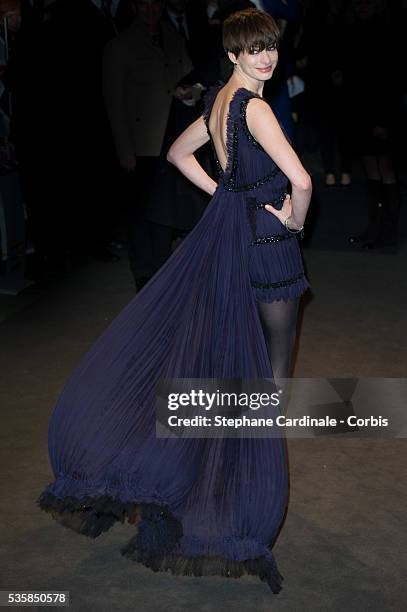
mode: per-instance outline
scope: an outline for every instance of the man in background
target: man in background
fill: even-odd
[[[147,221],[144,217],[148,202],[150,188],[153,182],[161,151],[173,96],[183,96],[182,90],[176,86],[192,69],[192,64],[188,55],[183,37],[161,18],[164,6],[162,0],[133,0],[133,7],[135,18],[130,27],[124,30],[106,46],[103,65],[104,96],[120,165],[127,174],[127,192],[130,205],[129,252],[130,267],[138,290],[143,286],[161,265],[165,256],[161,246],[168,244],[168,235],[171,231],[171,227]]]

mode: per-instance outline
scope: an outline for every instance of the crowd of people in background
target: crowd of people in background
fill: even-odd
[[[130,267],[139,290],[171,254],[174,243],[193,228],[207,204],[207,197],[191,185],[166,160],[166,150],[182,130],[202,113],[202,95],[210,87],[228,80],[232,67],[222,48],[222,22],[234,11],[253,6],[261,7],[278,20],[282,33],[278,70],[263,92],[294,145],[298,125],[312,125],[318,135],[326,188],[351,186],[353,162],[356,156],[364,163],[368,193],[368,225],[362,234],[348,237],[351,243],[366,249],[397,248],[399,208],[398,165],[405,121],[407,92],[406,73],[396,68],[406,52],[407,1],[373,0],[205,0],[0,0],[0,19],[6,17],[11,51],[2,79],[12,101],[11,132],[27,214],[27,232],[35,247],[37,272],[51,274],[88,255],[107,262],[118,259],[116,228],[120,214],[126,218]],[[199,160],[210,174],[214,172],[209,145],[199,152]]]

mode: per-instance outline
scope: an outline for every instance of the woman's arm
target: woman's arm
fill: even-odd
[[[190,181],[210,195],[213,195],[217,187],[217,183],[206,173],[195,157],[193,153],[203,145],[208,142],[209,138],[203,117],[201,116],[187,128],[182,133],[171,146],[167,155],[167,160],[176,166]]]
[[[311,198],[312,190],[311,178],[304,168],[301,162],[285,136],[270,106],[263,100],[253,97],[247,107],[247,126],[254,137],[261,145],[291,182],[292,188],[291,202],[287,197],[282,209],[278,212],[273,206],[268,206],[268,210],[274,214],[283,222],[285,218],[290,217],[288,222],[290,229],[297,229],[303,226]]]

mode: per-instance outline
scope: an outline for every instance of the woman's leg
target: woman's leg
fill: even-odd
[[[278,380],[288,378],[290,373],[291,359],[292,352],[295,340],[298,309],[300,298],[297,298],[285,301],[281,300],[269,303],[261,302],[257,302],[259,314],[267,346],[268,353],[273,371],[273,375],[277,385],[279,386]]]

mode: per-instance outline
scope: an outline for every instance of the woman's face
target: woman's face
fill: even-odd
[[[247,51],[241,52],[237,58],[232,54],[230,54],[232,61],[237,61],[239,67],[245,75],[256,80],[265,81],[270,79],[278,62],[278,52],[275,45],[272,45],[261,51]]]

